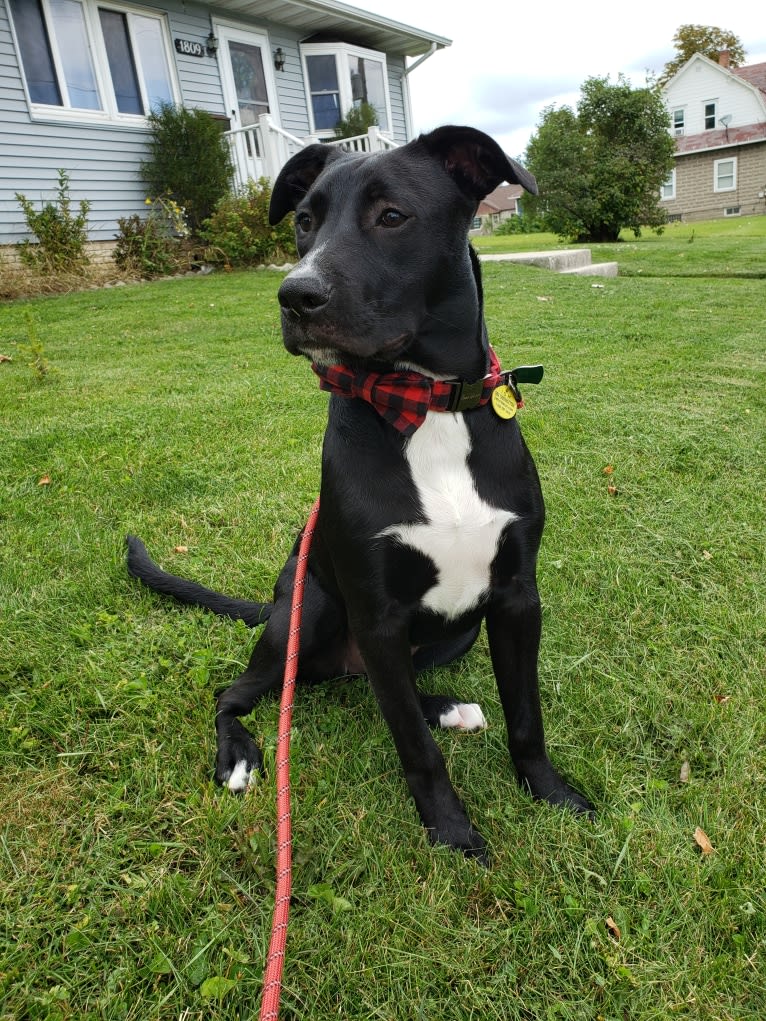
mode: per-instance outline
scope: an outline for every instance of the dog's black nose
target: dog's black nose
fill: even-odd
[[[304,276],[297,274],[285,278],[278,292],[278,299],[282,309],[298,318],[303,318],[319,311],[326,305],[330,297],[329,290],[320,279],[315,276]]]

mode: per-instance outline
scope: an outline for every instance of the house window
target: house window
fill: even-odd
[[[63,116],[84,120],[137,116],[142,118],[162,103],[174,103],[177,92],[174,84],[168,34],[164,16],[134,8],[123,7],[91,0],[10,0],[14,28],[32,112],[49,116]]]
[[[675,109],[672,115],[673,131],[674,135],[679,136],[683,135],[685,126],[684,121],[684,109]]]
[[[724,216],[726,217],[737,216],[741,215],[741,206],[733,206],[731,207],[726,207],[724,210]]]
[[[704,106],[704,126],[705,130],[710,130],[715,128],[716,122],[716,106],[715,102],[707,102]]]
[[[737,161],[735,156],[730,158],[714,160],[714,191],[719,192],[735,190],[737,185],[736,179],[737,167]]]
[[[676,170],[673,169],[670,175],[660,188],[660,197],[661,201],[667,201],[675,199],[676,195]]]
[[[384,54],[339,43],[321,44],[312,42],[301,47],[308,89],[312,131],[321,136],[330,137],[339,121],[348,115],[351,110],[365,102],[374,108],[381,131],[389,133],[391,129],[390,103],[388,94],[386,61]]]

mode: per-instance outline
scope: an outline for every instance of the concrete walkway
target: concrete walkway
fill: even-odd
[[[612,277],[616,277],[618,272],[618,264],[614,262],[592,263],[590,249],[571,249],[573,250],[538,252],[530,252],[507,254],[483,254],[479,256],[481,261],[494,262],[504,261],[535,266],[566,274]]]

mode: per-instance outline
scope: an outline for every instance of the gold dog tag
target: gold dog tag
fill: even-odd
[[[517,408],[517,401],[510,387],[505,385],[496,388],[492,391],[491,400],[492,406],[495,412],[500,418],[508,420],[513,418],[516,414]]]

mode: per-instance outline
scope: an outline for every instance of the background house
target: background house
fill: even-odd
[[[59,167],[69,172],[72,201],[90,200],[89,228],[92,240],[112,240],[117,218],[143,212],[146,193],[139,171],[148,136],[145,116],[160,100],[205,109],[218,117],[231,142],[239,180],[274,175],[291,154],[308,141],[332,137],[335,122],[364,100],[377,110],[378,130],[352,144],[364,148],[407,142],[413,133],[407,76],[425,57],[450,44],[450,40],[329,0],[219,0],[210,4],[189,0],[159,0],[151,5],[117,0],[0,0],[0,243],[16,243],[29,235],[15,193],[20,191],[35,203],[53,198]]]
[[[677,146],[675,168],[662,193],[662,200],[670,219],[697,220],[766,212],[766,63],[735,68],[728,67],[728,52],[723,50],[718,63],[696,53],[665,86],[664,93]]]
[[[521,185],[502,184],[483,199],[479,205],[470,234],[490,234],[504,221],[514,216],[520,215],[519,201],[523,193]]]

